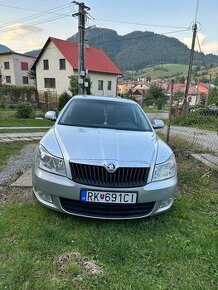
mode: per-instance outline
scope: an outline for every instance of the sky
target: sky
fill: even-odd
[[[116,30],[119,35],[124,35],[135,30],[146,31],[151,31],[173,37],[178,39],[190,47],[192,36],[192,30],[191,28],[196,18],[198,26],[198,37],[200,48],[197,41],[195,48],[205,53],[209,53],[218,54],[218,0],[108,0],[84,0],[79,2],[84,2],[86,6],[90,7],[86,25],[88,27],[93,26],[107,28]],[[0,43],[7,46],[17,52],[22,53],[30,50],[42,48],[49,36],[65,39],[76,33],[78,29],[78,21],[76,17],[71,16],[78,11],[78,6],[69,1],[60,0],[56,1],[52,0],[15,0],[0,0]]]

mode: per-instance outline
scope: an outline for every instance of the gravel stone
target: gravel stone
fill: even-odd
[[[34,154],[35,151],[38,145],[34,144],[29,144],[21,151],[19,155],[11,157],[7,162],[6,167],[0,173],[0,185],[4,185],[9,184],[13,182],[20,176],[26,172],[32,165]]]

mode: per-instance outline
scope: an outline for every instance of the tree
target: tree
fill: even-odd
[[[59,104],[59,110],[63,110],[62,109],[65,105],[71,98],[71,97],[66,91],[64,92],[60,95],[58,102]]]
[[[175,91],[173,95],[173,100],[178,104],[183,101],[185,96],[184,92],[180,91]]]
[[[74,75],[70,75],[72,76],[69,76],[70,81],[69,86],[69,88],[68,88],[72,95],[73,96],[77,95],[79,92],[78,77],[79,76]]]
[[[218,86],[218,74],[216,74],[215,77],[213,84],[214,82],[214,85]]]
[[[157,107],[158,110],[161,110],[163,106],[166,102],[167,97],[163,89],[156,85],[151,85],[147,92],[147,99],[149,100],[153,100],[153,102]]]
[[[147,76],[146,79],[147,82],[151,82],[151,77],[149,76]]]
[[[36,78],[36,70],[32,70],[34,69],[30,70],[29,70],[27,74],[29,78],[29,79],[33,80],[34,84],[37,85]]]
[[[185,83],[186,79],[185,80],[185,76],[179,76],[175,78],[175,82],[184,83]]]
[[[68,90],[72,93],[72,96],[74,96],[78,94],[79,92],[78,76],[76,75],[73,75],[69,76],[70,81]],[[91,95],[91,89],[92,83],[90,77],[86,77],[85,80],[87,83],[88,81],[88,87],[86,89],[86,93],[89,95]]]
[[[218,88],[214,88],[210,90],[208,97],[208,104],[214,104],[218,105]]]

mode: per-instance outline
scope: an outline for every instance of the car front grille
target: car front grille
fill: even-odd
[[[118,168],[114,173],[109,173],[103,166],[87,165],[86,164],[70,163],[72,178],[73,181],[77,183],[94,186],[102,187],[119,188],[138,187],[146,185],[149,171],[149,168],[139,167],[141,168],[131,167],[122,167]]]
[[[60,202],[63,209],[68,212],[74,214],[78,214],[92,217],[105,218],[135,218],[147,215],[152,212],[153,208],[154,208],[155,202],[140,203],[132,204],[112,204],[84,202],[77,200],[73,200],[61,197],[59,197]]]

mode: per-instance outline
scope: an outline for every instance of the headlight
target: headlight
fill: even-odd
[[[156,164],[154,170],[152,181],[158,181],[168,179],[176,175],[176,163],[174,155],[172,154],[169,159],[165,162],[160,164]]]
[[[64,161],[62,158],[59,158],[52,155],[41,145],[39,145],[38,151],[36,157],[36,165],[40,168],[46,171],[59,175],[66,176],[66,171]]]

